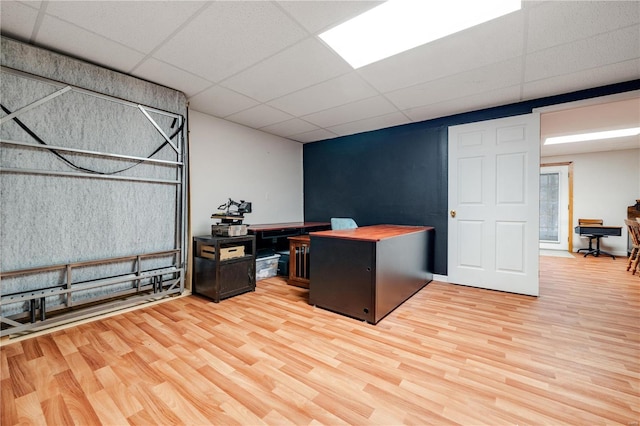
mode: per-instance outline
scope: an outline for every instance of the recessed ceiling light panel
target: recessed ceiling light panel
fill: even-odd
[[[388,0],[388,1],[346,22],[320,34],[320,38],[339,54],[355,69],[363,66],[471,27],[517,10],[521,8],[521,0]]]
[[[546,138],[544,144],[548,145],[579,142],[589,141],[607,139],[640,135],[640,127],[633,127],[635,128],[630,128],[606,131],[587,133],[562,136]]]

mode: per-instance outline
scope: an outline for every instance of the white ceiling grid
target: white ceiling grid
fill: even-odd
[[[356,70],[352,68],[321,41],[317,34],[381,3],[377,1],[27,1],[4,0],[0,2],[0,26],[3,35],[31,43],[183,91],[189,98],[190,108],[303,143],[392,126],[640,78],[640,1],[524,1],[522,10]]]

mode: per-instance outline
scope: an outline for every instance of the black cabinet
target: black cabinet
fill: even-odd
[[[193,293],[212,299],[216,303],[223,299],[250,291],[255,291],[255,253],[256,247],[255,236],[250,235],[235,237],[219,237],[205,236],[193,237],[193,265],[194,269],[193,288]]]

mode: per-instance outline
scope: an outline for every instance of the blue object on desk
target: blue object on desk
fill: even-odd
[[[354,219],[350,218],[331,218],[331,226],[332,230],[353,229],[358,228],[358,226]]]

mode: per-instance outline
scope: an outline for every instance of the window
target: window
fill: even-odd
[[[540,173],[540,228],[539,239],[542,241],[559,242],[559,210],[560,174],[556,172],[554,173]]]

